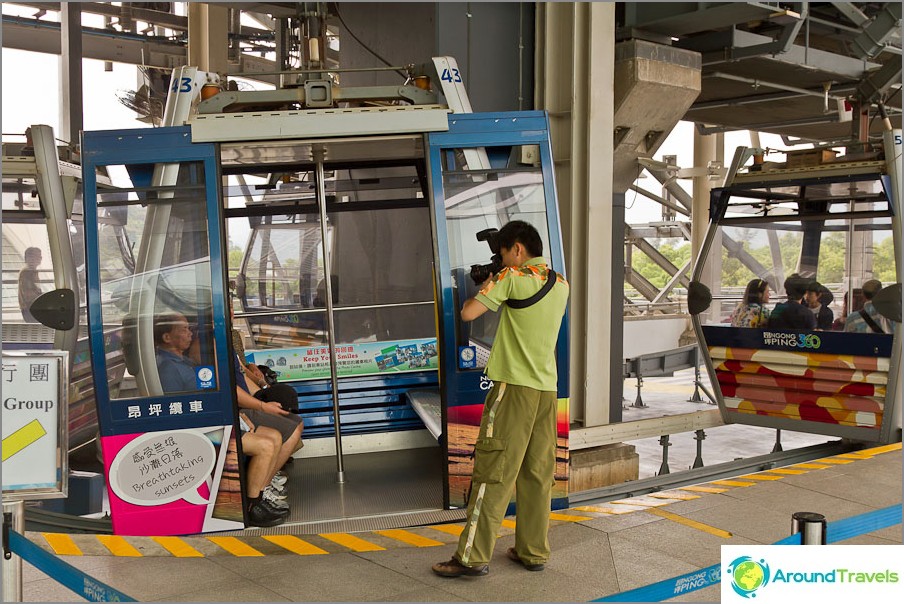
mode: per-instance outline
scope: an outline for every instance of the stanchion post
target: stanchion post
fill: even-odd
[[[22,559],[11,552],[9,539],[11,530],[20,533],[24,533],[24,501],[7,502],[3,501],[3,585],[2,590],[3,602],[22,602]]]
[[[797,512],[792,515],[792,534],[801,533],[801,545],[827,545],[827,537],[826,530],[827,524],[825,516],[817,513],[809,512]]]

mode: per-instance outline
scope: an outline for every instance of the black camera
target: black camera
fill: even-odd
[[[491,262],[483,265],[472,265],[470,269],[470,276],[476,285],[480,285],[504,268],[497,236],[499,230],[495,228],[490,228],[478,232],[475,238],[479,241],[486,241],[488,244],[492,253]]]

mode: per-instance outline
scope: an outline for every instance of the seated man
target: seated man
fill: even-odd
[[[865,301],[861,310],[850,313],[847,317],[844,327],[844,332],[865,333],[892,333],[891,323],[877,311],[872,301],[882,288],[882,283],[874,278],[863,283],[862,294]]]
[[[198,386],[194,363],[185,355],[192,343],[192,332],[185,316],[179,313],[169,313],[158,316],[155,320],[153,331],[156,350],[156,361],[161,385],[165,393],[171,393],[197,390]]]
[[[828,294],[828,299],[831,300],[831,293],[822,285],[817,281],[813,280],[807,286],[804,301],[806,307],[816,316],[817,329],[824,330],[831,330],[834,319],[834,314],[823,301],[825,294]]]
[[[273,429],[256,425],[242,413],[240,419],[242,449],[244,454],[249,457],[246,485],[246,495],[248,499],[248,517],[250,524],[260,527],[268,527],[282,524],[288,516],[288,505],[280,509],[263,495],[277,469],[277,463],[281,440],[279,433]]]
[[[803,306],[801,302],[806,292],[807,281],[795,272],[785,280],[784,286],[788,299],[784,302],[777,304],[770,315],[767,328],[774,329],[797,330],[814,330],[816,326],[816,317],[809,309]]]

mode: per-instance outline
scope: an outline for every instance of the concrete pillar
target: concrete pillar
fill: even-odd
[[[60,5],[61,30],[60,93],[60,123],[59,136],[74,145],[79,144],[81,131],[83,127],[82,31],[80,2],[67,2]]]
[[[571,287],[571,362],[570,375],[571,419],[587,427],[603,425],[621,420],[621,399],[623,255],[623,202],[613,201],[613,104],[615,5],[610,3],[540,3],[537,8],[537,106],[549,112],[567,270]]]
[[[229,11],[228,7],[220,6],[197,2],[188,2],[188,36],[187,65],[197,67],[201,70],[223,74],[227,73],[228,61],[228,43]]]
[[[720,185],[720,181],[712,181],[706,173],[693,178],[693,196],[691,218],[691,248],[694,267],[700,259],[699,255],[709,224],[710,193],[713,188]],[[695,128],[694,133],[694,167],[704,169],[714,160],[724,161],[724,135],[720,133],[712,135],[701,135]],[[710,256],[700,280],[709,287],[713,295],[718,295],[721,290],[722,250],[721,236],[717,236],[710,249]],[[701,319],[704,322],[718,318],[718,302],[714,302],[710,309]]]

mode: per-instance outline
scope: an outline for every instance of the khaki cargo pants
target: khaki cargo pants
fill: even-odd
[[[485,402],[476,448],[466,522],[455,556],[465,566],[485,565],[491,560],[498,531],[515,488],[516,494],[516,551],[526,564],[546,563],[550,550],[547,536],[549,519],[551,491],[554,481],[556,446],[556,421],[557,399],[555,392],[496,382],[490,391]]]

